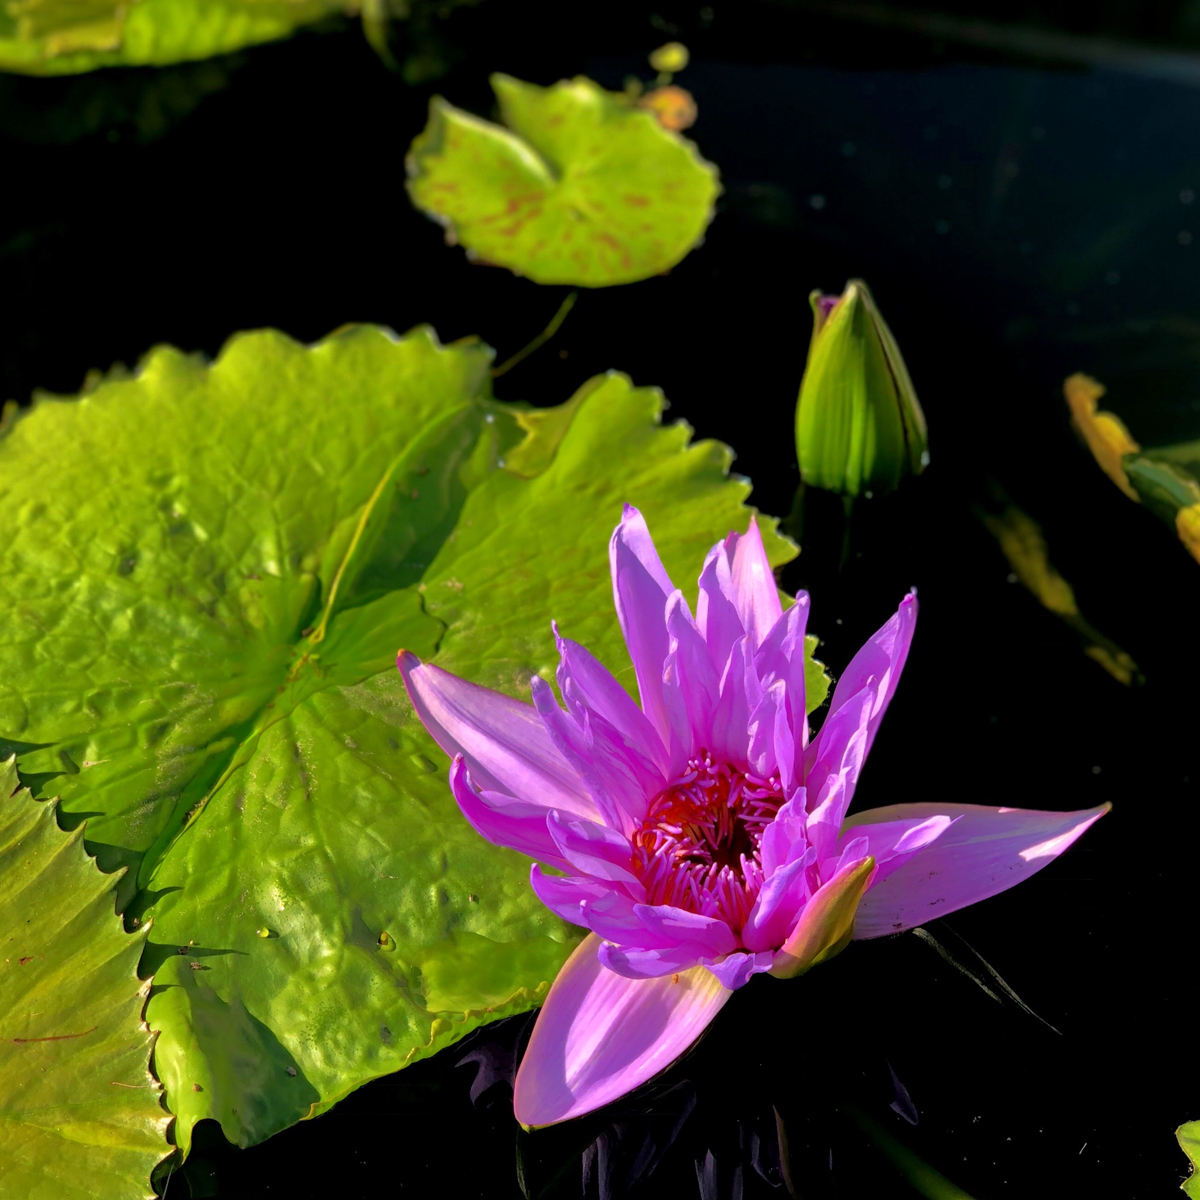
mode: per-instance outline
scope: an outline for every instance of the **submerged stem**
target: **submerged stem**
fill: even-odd
[[[972,1200],[971,1196],[949,1180],[883,1127],[880,1123],[853,1104],[843,1101],[839,1106],[899,1175],[927,1200]]]
[[[843,495],[843,528],[842,545],[838,570],[839,574],[843,573],[847,567],[850,555],[851,539],[851,522],[854,505],[854,497],[850,495]]]
[[[576,302],[579,291],[573,290],[565,298],[554,316],[542,332],[524,347],[491,371],[492,379],[503,375],[538,349],[555,335]]]

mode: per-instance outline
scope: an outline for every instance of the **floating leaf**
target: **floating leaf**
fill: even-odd
[[[1141,672],[1133,658],[1090,624],[1080,613],[1072,587],[1050,562],[1048,548],[1041,528],[1030,516],[1000,496],[999,512],[977,509],[977,515],[996,539],[1016,578],[1051,612],[1062,618],[1075,632],[1083,645],[1084,653],[1120,682],[1128,685],[1142,682]]]
[[[1098,402],[1106,393],[1105,387],[1096,380],[1082,373],[1076,373],[1066,379],[1063,386],[1064,394],[1071,412],[1073,423],[1103,470],[1128,497],[1137,501],[1138,497],[1122,467],[1123,456],[1141,450],[1123,423],[1114,413],[1098,410]]]
[[[1124,468],[1139,500],[1175,529],[1181,541],[1192,556],[1200,562],[1200,442],[1151,449],[1124,459]]]
[[[1097,400],[1106,393],[1103,385],[1085,375],[1075,374],[1065,381],[1064,390],[1075,423],[1102,469],[1134,502],[1141,502],[1173,528],[1189,553],[1200,562],[1200,440],[1143,450],[1118,417],[1111,413],[1097,411]]]
[[[1182,1124],[1176,1131],[1176,1137],[1181,1148],[1187,1156],[1192,1168],[1191,1173],[1181,1186],[1185,1194],[1195,1200],[1200,1200],[1200,1120]]]
[[[140,1018],[148,987],[136,975],[144,934],[127,935],[113,909],[113,878],[102,874],[84,854],[82,825],[69,834],[58,829],[52,803],[34,801],[26,789],[19,790],[14,759],[0,764],[0,1193],[25,1200],[90,1200],[100,1194],[114,1199],[150,1197],[150,1171],[171,1151],[165,1136],[169,1118],[159,1103],[161,1089],[149,1071],[152,1037]]]
[[[211,57],[255,44],[287,37],[300,27],[335,13],[357,12],[357,0],[135,0],[10,0],[0,18],[0,70],[39,75],[74,74],[107,66],[164,64]]]
[[[679,263],[704,235],[719,188],[716,168],[701,158],[693,145],[664,127],[628,97],[608,92],[584,77],[542,88],[498,73],[490,78],[507,128],[486,121],[434,98],[427,127],[413,142],[408,156],[409,192],[414,203],[447,228],[447,241],[463,243],[472,258],[511,269],[541,284],[569,284],[592,287],[633,282],[665,271]]]
[[[461,817],[447,787],[446,760],[413,715],[393,660],[403,645],[461,675],[527,699],[531,674],[553,675],[552,616],[635,687],[612,608],[606,542],[626,500],[646,511],[669,571],[688,581],[716,537],[747,526],[746,483],[728,479],[729,450],[711,441],[690,446],[687,426],[660,427],[661,395],[612,373],[589,381],[563,408],[531,411],[489,399],[490,350],[473,341],[442,348],[427,329],[398,339],[375,327],[353,327],[307,349],[272,331],[236,336],[210,368],[170,348],[153,351],[133,378],[106,381],[80,401],[43,400],[0,438],[0,525],[13,534],[0,548],[0,731],[32,782],[61,792],[67,814],[91,813],[87,831],[108,864],[135,863],[144,889],[127,912],[156,919],[144,969],[157,971],[147,1019],[161,1032],[155,1055],[185,1152],[195,1120],[216,1116],[232,1140],[247,1145],[324,1108],[358,1085],[433,1052],[485,1021],[535,1005],[578,935],[536,901],[522,856],[486,844]],[[795,552],[766,525],[772,562]],[[828,684],[814,663],[813,705]]]

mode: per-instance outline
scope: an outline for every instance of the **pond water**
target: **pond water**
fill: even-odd
[[[565,294],[468,263],[405,199],[403,155],[432,91],[486,113],[489,69],[544,82],[581,71],[616,89],[658,43],[680,35],[696,58],[680,79],[700,104],[694,140],[721,169],[725,191],[705,245],[667,277],[582,295],[556,340],[496,382],[499,397],[555,405],[595,372],[615,367],[666,391],[674,418],[733,446],[762,511],[788,515],[799,482],[790,426],[810,328],[806,294],[865,277],[903,348],[929,421],[932,464],[922,479],[853,513],[844,563],[841,504],[810,494],[804,507],[803,554],[783,571],[783,587],[810,589],[822,657],[835,672],[914,584],[923,606],[913,653],[857,796],[862,807],[917,799],[1067,809],[1112,801],[1113,814],[1033,881],[929,928],[939,943],[991,983],[995,1000],[915,935],[853,946],[831,965],[787,985],[762,977],[738,994],[701,1045],[652,1089],[569,1127],[525,1136],[512,1121],[507,1081],[530,1018],[505,1020],[431,1060],[363,1088],[325,1116],[244,1152],[227,1147],[215,1125],[198,1128],[196,1156],[168,1194],[318,1196],[720,1196],[909,1194],[878,1149],[880,1127],[975,1196],[1166,1196],[1186,1172],[1172,1130],[1200,1110],[1187,1033],[1196,1010],[1193,848],[1199,844],[1196,683],[1199,568],[1168,529],[1113,488],[1071,432],[1060,383],[1078,369],[1104,380],[1110,403],[1146,446],[1200,437],[1200,71],[1167,57],[1008,53],[754,3],[671,16],[527,5],[519,21],[495,4],[454,13],[445,30],[460,59],[435,85],[408,87],[378,64],[355,29],[304,36],[215,63],[62,81],[2,80],[0,102],[9,184],[0,249],[3,395],[77,390],[85,372],[165,341],[213,354],[231,331],[270,324],[309,341],[350,320],[434,325],[444,340],[477,333],[505,358],[540,331]],[[1037,521],[1086,618],[1136,660],[1145,683],[1127,687],[1085,655],[1079,637],[1020,585],[978,516],[1002,491]],[[1033,1011],[1005,999],[972,947]]]

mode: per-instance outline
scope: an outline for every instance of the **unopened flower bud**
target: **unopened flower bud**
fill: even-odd
[[[908,474],[919,474],[928,463],[926,421],[896,341],[862,280],[851,280],[840,297],[811,293],[814,327],[796,413],[796,443],[801,475],[806,483],[853,497],[865,492],[882,493],[895,489]]]

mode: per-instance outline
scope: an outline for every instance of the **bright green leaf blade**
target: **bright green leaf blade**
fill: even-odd
[[[91,1200],[99,1194],[115,1199],[150,1197],[150,1171],[171,1151],[165,1136],[169,1118],[158,1102],[162,1091],[148,1070],[152,1039],[140,1016],[148,987],[136,976],[144,935],[127,935],[113,909],[113,879],[97,870],[84,854],[81,829],[69,834],[58,829],[52,803],[34,801],[27,789],[19,790],[14,759],[0,762],[0,1195],[29,1200]]]
[[[700,240],[711,218],[719,186],[716,168],[702,159],[692,143],[663,128],[651,113],[581,77],[543,88],[499,74],[491,77],[507,128],[487,122],[436,98],[431,104],[429,124],[413,143],[408,156],[409,192],[414,203],[447,227],[447,240],[462,243],[473,258],[508,268],[539,283],[597,287],[643,280],[677,265]]]
[[[150,353],[135,379],[113,381],[79,402],[43,401],[0,441],[0,523],[12,535],[0,549],[0,597],[9,616],[0,633],[0,746],[18,750],[23,777],[62,795],[64,813],[89,814],[88,839],[106,870],[152,852],[142,875],[258,733],[321,681],[327,665],[305,641],[368,503],[403,449],[456,410],[463,425],[481,428],[490,351],[476,344],[442,349],[426,330],[397,342],[377,329],[347,330],[309,350],[274,332],[234,338],[211,369],[168,348]],[[383,627],[429,652],[441,628],[421,611],[419,596],[402,596],[385,612],[370,610]],[[447,519],[442,478],[407,502],[428,529]],[[338,662],[342,678],[380,670],[377,662]]]
[[[446,787],[446,760],[413,716],[393,661],[401,644],[476,680],[526,698],[531,674],[553,672],[552,616],[634,688],[612,607],[606,544],[625,500],[640,505],[650,520],[667,566],[694,599],[694,580],[712,541],[747,524],[746,483],[727,478],[731,452],[712,442],[690,445],[686,425],[660,426],[662,396],[614,374],[590,381],[562,408],[532,414],[487,398],[488,350],[473,343],[441,348],[426,330],[397,339],[371,327],[348,330],[307,350],[270,331],[236,337],[210,368],[169,350],[154,351],[135,378],[109,381],[80,401],[44,401],[0,438],[0,520],[16,534],[1,551],[13,618],[0,632],[0,733],[43,787],[61,788],[112,861],[139,861],[147,889],[130,912],[156,915],[145,967],[158,970],[147,1017],[161,1034],[155,1053],[185,1151],[194,1120],[215,1115],[235,1142],[252,1143],[493,1018],[535,1005],[577,936],[539,904],[528,886],[528,861],[482,842],[461,817]],[[762,523],[771,561],[786,561],[795,548]],[[819,703],[827,679],[810,680],[810,703]]]
[[[297,29],[329,15],[358,9],[346,0],[140,0],[132,4],[125,0],[16,0],[0,18],[0,70],[39,75],[75,74],[107,66],[160,65],[215,56],[255,44],[287,37]]]
[[[1193,1171],[1181,1186],[1185,1194],[1195,1200],[1200,1200],[1200,1120],[1182,1124],[1176,1131],[1176,1137],[1181,1148],[1187,1156]]]

